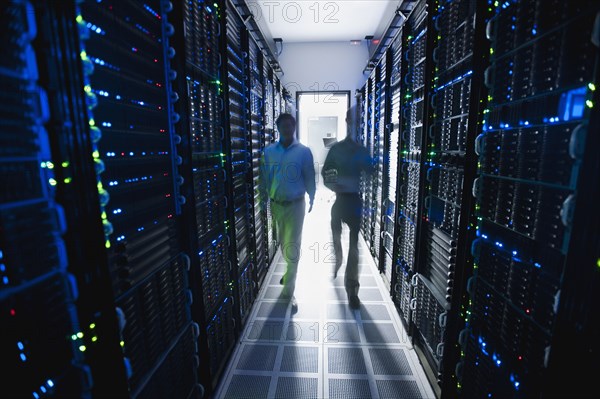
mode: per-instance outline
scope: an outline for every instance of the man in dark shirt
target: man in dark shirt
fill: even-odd
[[[359,271],[358,236],[360,227],[362,211],[362,203],[359,193],[360,179],[362,171],[372,175],[374,169],[372,160],[366,148],[357,142],[358,130],[356,108],[352,107],[346,112],[347,134],[345,139],[333,145],[330,149],[321,172],[324,179],[324,185],[336,193],[336,199],[331,209],[331,225],[335,255],[334,279],[336,278],[343,259],[341,240],[342,222],[346,223],[350,231],[348,255],[344,282],[349,301],[350,307],[357,310],[361,304],[358,296],[359,284]]]

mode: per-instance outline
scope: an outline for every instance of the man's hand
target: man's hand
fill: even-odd
[[[310,213],[312,211],[314,200],[311,199],[309,203],[309,208],[308,213]]]

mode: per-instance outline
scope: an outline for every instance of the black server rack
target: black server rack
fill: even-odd
[[[598,3],[592,1],[568,2],[531,0],[498,2],[491,5],[494,15],[486,27],[490,43],[490,66],[485,75],[485,84],[490,90],[481,133],[476,140],[476,150],[479,156],[478,176],[473,187],[476,198],[477,236],[472,245],[475,273],[468,285],[470,301],[466,328],[461,334],[464,356],[458,367],[460,392],[463,397],[485,396],[528,397],[539,394],[546,383],[548,360],[552,353],[552,343],[561,291],[577,289],[562,285],[566,259],[577,254],[568,253],[572,232],[571,223],[577,196],[598,182],[578,181],[585,139],[594,132],[587,129],[592,107],[597,49],[591,41],[594,23],[598,16]],[[574,385],[569,392],[578,391]]]
[[[386,152],[389,148],[388,142],[389,138],[387,118],[391,115],[387,107],[389,103],[387,99],[389,83],[386,71],[387,57],[383,57],[373,71],[363,91],[367,94],[365,97],[359,96],[359,106],[367,111],[361,116],[362,130],[362,143],[368,150],[373,163],[373,175],[361,177],[361,194],[364,206],[361,228],[364,238],[374,259],[378,261],[383,254],[381,250],[385,230],[384,205],[383,198],[388,195],[388,187],[389,171],[387,170],[388,160]],[[383,263],[381,268],[383,272]],[[390,246],[390,254],[392,250]]]
[[[571,227],[571,237],[565,262],[560,299],[551,344],[544,384],[541,397],[552,397],[585,396],[593,392],[597,374],[596,355],[600,348],[595,337],[599,335],[600,315],[597,311],[597,305],[600,301],[600,281],[598,273],[600,266],[600,210],[597,206],[600,195],[600,158],[597,153],[600,142],[598,134],[589,134],[600,130],[600,113],[594,109],[590,115],[587,127],[588,133],[585,139],[585,148],[578,152],[581,158],[578,189]],[[596,54],[596,62],[594,76],[588,88],[592,91],[588,104],[595,108],[600,101],[600,93],[596,88],[600,77],[600,19],[597,12],[595,28],[591,38]]]
[[[357,142],[365,145],[367,132],[366,129],[366,120],[367,106],[368,102],[366,98],[368,92],[367,83],[360,89],[356,91],[355,96],[357,110],[358,124]],[[366,190],[365,179],[361,177],[359,184],[359,189],[360,197],[364,208],[365,202],[364,204]],[[364,233],[363,221],[361,217],[360,231],[365,239],[366,240]],[[364,219],[364,209],[363,210],[362,216]]]
[[[233,232],[232,237],[236,244],[237,251],[234,266],[236,270],[235,276],[243,282],[244,278],[252,280],[252,256],[254,255],[251,216],[252,207],[250,203],[254,197],[251,184],[252,178],[252,151],[248,137],[249,90],[247,76],[246,63],[247,51],[245,51],[247,38],[243,22],[232,4],[228,3],[225,19],[226,23],[226,37],[227,55],[226,106],[228,118],[227,128],[231,151],[228,153],[231,165],[231,181],[233,185],[233,194],[231,199],[233,210],[232,228]],[[240,305],[247,305],[239,309],[241,323],[246,320],[253,300],[254,292],[252,285],[243,285],[237,287],[239,291],[236,297],[240,298]],[[242,300],[244,296],[250,297]]]
[[[395,230],[397,246],[395,255],[396,263],[396,274],[393,284],[392,297],[405,323],[414,320],[416,307],[419,299],[413,292],[416,281],[418,243],[418,231],[420,224],[422,205],[420,200],[423,190],[424,165],[422,161],[426,150],[426,136],[424,132],[428,117],[427,106],[430,83],[430,65],[427,57],[431,12],[426,1],[421,1],[414,8],[403,28],[402,43],[403,58],[401,65],[401,92],[399,158],[397,187],[397,217]]]
[[[396,202],[399,155],[401,88],[402,44],[402,29],[394,39],[387,53],[388,75],[387,105],[386,110],[390,115],[386,118],[387,126],[385,141],[385,151],[384,172],[387,180],[386,191],[383,196],[382,211],[382,230],[380,264],[386,282],[392,291],[394,287],[390,284],[396,278],[396,264],[394,260],[394,247],[396,220]]]
[[[369,133],[368,129],[369,87],[369,80],[368,80],[356,95],[356,105],[357,103],[360,125],[359,130],[359,134],[357,141],[366,148],[367,140]],[[360,228],[360,232],[367,243],[368,237],[366,233],[366,219],[367,196],[368,189],[367,186],[367,179],[362,175],[358,186],[363,207]]]
[[[176,48],[181,49],[174,59],[177,74],[173,84],[177,86],[180,98],[176,105],[180,121],[178,125],[178,142],[183,161],[180,167],[182,177],[181,190],[185,200],[182,207],[184,238],[190,257],[192,300],[192,318],[197,324],[197,338],[199,377],[205,391],[210,394],[218,380],[235,338],[233,302],[234,290],[231,252],[235,249],[235,242],[230,241],[231,227],[229,221],[229,171],[226,166],[228,146],[223,119],[224,98],[221,67],[224,57],[222,41],[223,2],[188,1],[174,8],[175,33],[173,37]]]
[[[422,348],[424,356],[436,375],[436,389],[441,389],[444,384],[455,384],[454,367],[461,354],[456,349],[456,336],[462,327],[460,313],[466,302],[464,295],[465,276],[472,275],[472,266],[467,249],[471,240],[473,203],[470,189],[473,183],[476,166],[476,161],[473,147],[481,110],[481,90],[486,48],[482,39],[487,5],[468,0],[442,1],[431,9],[433,25],[432,33],[433,39],[427,44],[434,48],[431,57],[434,67],[427,90],[431,90],[430,99],[425,106],[430,117],[425,123],[423,132],[425,145],[421,160],[425,166],[424,187],[421,196],[423,214],[420,221],[418,262],[415,292],[416,301],[414,311],[415,339]]]
[[[375,111],[376,103],[376,89],[377,81],[375,76],[370,76],[366,85],[365,108],[366,106],[364,139],[363,144],[367,150],[372,159],[374,156]],[[362,178],[364,186],[363,197],[363,214],[361,228],[365,241],[371,251],[373,238],[372,225],[372,221],[374,217],[374,204],[373,183],[376,178],[374,173],[373,175],[363,175]]]
[[[261,203],[259,189],[260,159],[265,146],[265,129],[264,120],[265,116],[264,107],[264,88],[263,84],[264,70],[263,62],[264,58],[257,43],[250,37],[249,42],[248,59],[249,63],[248,67],[250,82],[250,125],[252,148],[253,203],[254,211],[254,233],[256,244],[254,279],[255,287],[257,291],[261,287],[269,265],[268,252],[268,244],[267,209],[264,209],[265,205]]]
[[[373,191],[374,195],[373,202],[372,236],[371,243],[371,253],[376,261],[380,261],[381,251],[383,198],[387,193],[387,175],[385,170],[385,166],[387,162],[385,150],[386,146],[387,125],[386,120],[388,113],[386,112],[388,89],[387,57],[383,57],[375,70],[376,81],[375,98],[373,154],[372,161],[374,165],[373,186]],[[381,269],[381,263],[377,266]]]
[[[121,344],[128,369],[129,396],[142,397],[150,384],[168,393],[176,380],[185,398],[195,393],[197,376],[195,369],[182,369],[178,374],[163,374],[166,378],[156,381],[157,374],[182,345],[195,347],[190,308],[187,256],[181,252],[177,218],[180,212],[179,177],[177,167],[182,158],[176,154],[174,128],[177,118],[172,109],[176,96],[170,85],[170,59],[175,53],[169,46],[169,38],[174,28],[167,22],[168,4],[157,1],[142,4],[134,2],[105,3],[88,1],[81,4],[81,18],[90,33],[81,52],[82,59],[91,61],[95,69],[84,89],[97,105],[89,116],[89,126],[101,128],[102,136],[93,155],[98,173],[102,172],[102,179],[98,184],[101,210],[107,236],[106,246],[114,300],[121,322]],[[195,364],[196,350],[185,353],[184,359],[177,359],[178,363]]]
[[[210,71],[199,94],[195,94],[200,106],[203,140],[212,141],[217,145],[203,156],[193,154],[195,163],[202,161],[202,170],[194,165],[196,201],[202,208],[197,215],[205,218],[203,224],[199,224],[199,234],[203,229],[205,234],[199,236],[199,254],[202,265],[202,283],[195,282],[200,286],[204,301],[199,319],[204,319],[203,330],[206,336],[208,370],[203,379],[210,393],[216,387],[234,346],[238,330],[246,318],[254,297],[252,285],[252,266],[251,262],[248,184],[249,163],[245,123],[246,103],[244,76],[245,70],[242,51],[244,28],[235,9],[229,2],[214,2],[194,1],[203,23],[210,23],[210,28],[198,29],[199,35],[211,31],[210,41],[203,37],[191,50],[204,52],[203,57],[214,59],[214,72]]]
[[[265,147],[276,141],[278,135],[275,124],[274,99],[274,86],[273,75],[274,73],[267,62],[263,62],[264,90],[264,143]],[[270,206],[270,202],[267,202],[266,209],[266,222],[268,261],[269,265],[273,259],[277,250],[277,243],[275,227]]]
[[[65,165],[56,164],[51,151],[48,124],[53,118],[47,87],[42,81],[43,55],[33,42],[42,42],[38,35],[47,35],[47,20],[41,22],[43,10],[26,1],[16,1],[0,5],[0,37],[3,44],[0,65],[0,81],[3,87],[0,97],[0,179],[2,186],[0,201],[0,315],[3,360],[9,369],[1,378],[5,395],[12,397],[47,397],[68,396],[90,398],[92,385],[91,370],[85,363],[85,343],[75,303],[79,300],[77,278],[68,270],[69,264],[64,236],[68,227],[65,213],[57,201],[58,170]]]

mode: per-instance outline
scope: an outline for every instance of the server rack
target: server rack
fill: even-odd
[[[549,397],[584,396],[593,391],[596,372],[595,354],[599,352],[598,343],[594,338],[598,335],[600,323],[596,305],[600,300],[598,296],[600,292],[598,273],[600,254],[600,211],[596,205],[600,196],[600,184],[586,184],[600,181],[600,159],[597,155],[597,149],[600,144],[598,135],[588,134],[585,140],[585,151],[578,153],[582,156],[578,182],[580,182],[573,215],[572,230],[562,281],[560,300],[557,309],[557,314],[545,376],[546,383],[540,396]],[[600,81],[599,49],[600,45],[600,27],[596,16],[596,24],[591,39],[595,46],[596,60],[593,82]],[[600,127],[600,114],[595,109],[590,115],[587,132],[596,132]],[[589,104],[595,106],[600,100],[598,91],[594,89]],[[590,87],[595,89],[595,83]],[[564,365],[569,365],[567,370]]]
[[[481,85],[486,47],[482,40],[486,5],[472,1],[441,2],[431,8],[433,24],[430,28],[433,38],[427,45],[433,48],[431,55],[433,63],[432,79],[427,88],[431,91],[430,99],[425,106],[430,117],[424,127],[425,142],[422,160],[426,171],[423,177],[425,183],[421,198],[423,213],[420,222],[417,278],[414,279],[416,303],[415,312],[415,340],[423,350],[424,356],[436,375],[435,387],[438,391],[445,385],[455,385],[454,366],[460,355],[455,344],[462,319],[460,315],[465,305],[464,288],[466,278],[472,274],[472,265],[466,249],[472,238],[469,226],[473,224],[473,202],[470,195],[476,164],[473,146],[482,109]]]
[[[569,253],[575,199],[591,182],[578,181],[585,139],[591,131],[586,132],[591,110],[591,97],[596,85],[594,71],[597,53],[590,39],[598,12],[598,2],[544,2],[532,1],[508,1],[493,7],[494,16],[486,28],[491,45],[490,65],[484,82],[489,89],[489,103],[476,147],[480,164],[473,191],[477,199],[477,235],[472,248],[476,269],[468,287],[470,302],[467,328],[461,334],[464,356],[458,367],[460,394],[465,397],[489,395],[508,397],[527,397],[541,392],[547,376],[548,358],[552,352],[552,343],[561,291],[575,288],[564,286],[565,260],[574,255]]]
[[[357,107],[359,107],[359,119],[360,123],[359,134],[357,141],[367,148],[367,142],[369,134],[368,126],[369,126],[368,118],[369,112],[369,79],[356,95],[356,99]],[[368,182],[365,176],[361,176],[359,184],[359,190],[363,208],[361,216],[360,232],[361,232],[366,243],[368,240],[368,236],[366,233],[366,220],[368,204],[367,198],[367,194],[369,190],[368,186]]]
[[[424,166],[422,162],[426,137],[423,133],[428,117],[426,105],[428,101],[430,78],[430,67],[427,58],[430,19],[431,15],[426,1],[421,1],[413,10],[404,26],[402,39],[403,59],[401,73],[403,82],[401,100],[399,155],[397,210],[397,217],[395,230],[397,246],[395,250],[396,268],[396,277],[393,282],[394,289],[392,297],[404,322],[409,326],[419,300],[413,296],[417,266],[418,240],[418,229],[422,207],[420,199],[423,189]],[[412,327],[409,331],[412,335]]]
[[[363,132],[362,141],[368,150],[373,162],[374,171],[372,176],[366,176],[361,179],[361,193],[364,204],[364,209],[361,229],[364,237],[369,246],[372,256],[378,261],[383,258],[382,248],[385,228],[384,212],[389,212],[384,206],[383,198],[388,196],[389,175],[388,164],[389,160],[385,152],[389,149],[389,128],[387,120],[390,116],[387,99],[389,83],[386,71],[387,57],[384,57],[376,67],[369,78],[364,90],[368,95],[360,106],[366,110]],[[382,272],[384,269],[384,263],[380,263]]]
[[[244,128],[247,156],[246,188],[247,196],[248,248],[250,252],[249,264],[245,268],[239,280],[240,293],[240,304],[247,303],[247,307],[239,307],[242,314],[241,325],[245,324],[245,317],[248,315],[255,298],[258,293],[255,281],[257,264],[257,250],[256,246],[257,240],[255,228],[256,224],[254,206],[255,193],[257,180],[255,180],[255,172],[253,168],[254,160],[259,154],[254,147],[254,138],[258,139],[259,135],[254,133],[252,117],[251,113],[252,107],[252,72],[250,69],[250,38],[248,30],[244,27],[242,30],[242,54],[244,58],[244,73],[245,103]]]
[[[250,80],[250,128],[252,136],[252,160],[254,224],[254,234],[256,242],[254,285],[257,292],[261,287],[269,265],[268,252],[268,243],[267,210],[263,208],[264,204],[261,204],[260,199],[259,187],[260,159],[265,146],[264,103],[263,98],[264,94],[263,79],[264,73],[263,60],[263,56],[257,43],[251,38],[249,38],[249,47],[248,68]]]
[[[373,155],[374,112],[374,95],[376,81],[374,76],[370,76],[366,83],[364,88],[363,107],[361,118],[362,118],[362,144],[367,150],[371,159]],[[374,176],[362,175],[360,184],[361,192],[361,197],[363,204],[363,209],[361,223],[361,231],[368,246],[371,250],[372,233],[371,226],[371,222],[373,218],[373,197],[372,188]]]
[[[382,224],[381,253],[379,261],[391,293],[393,287],[391,283],[395,280],[396,275],[394,259],[394,249],[395,233],[397,182],[398,176],[400,121],[401,87],[402,40],[397,39],[402,37],[402,29],[394,39],[387,53],[387,62],[389,66],[388,80],[387,103],[386,111],[389,116],[386,120],[385,153],[386,158],[384,162],[385,174],[387,181],[382,207]]]
[[[180,202],[177,165],[182,162],[174,145],[174,126],[176,118],[172,111],[172,103],[176,98],[168,81],[172,52],[168,37],[172,32],[172,26],[167,23],[167,5],[157,1],[143,4],[125,1],[114,4],[89,2],[81,3],[81,16],[91,33],[81,54],[93,62],[94,72],[84,90],[99,103],[89,118],[89,126],[99,126],[103,136],[94,155],[97,171],[103,170],[102,181],[110,191],[110,202],[106,193],[100,191],[100,203],[105,230],[112,237],[106,243],[114,301],[121,319],[122,346],[128,368],[129,396],[134,397],[143,396],[151,383],[154,390],[169,392],[176,381],[183,397],[191,396],[196,388],[197,375],[194,368],[171,369],[165,374],[165,363],[184,347],[194,346],[194,331],[188,298],[187,256],[181,252],[177,220]],[[195,350],[186,351],[183,359],[177,359],[178,364],[194,365]],[[158,372],[164,377],[157,381]],[[100,154],[104,159],[103,163],[98,160]]]
[[[51,152],[49,122],[61,118],[54,105],[54,95],[50,94],[42,44],[52,40],[47,33],[51,21],[44,12],[44,7],[26,1],[5,3],[0,8],[0,37],[4,44],[1,51],[0,78],[2,85],[0,121],[0,178],[3,188],[0,199],[0,297],[3,359],[8,365],[8,372],[1,377],[7,396],[59,395],[83,397],[91,397],[91,371],[84,357],[80,321],[76,309],[79,285],[71,271],[64,237],[68,227],[64,208],[57,202],[59,196],[56,170],[64,166],[56,161]]]
[[[206,328],[209,339],[209,348],[212,378],[211,389],[215,387],[234,345],[236,336],[245,319],[253,300],[251,281],[252,275],[249,216],[248,175],[250,167],[248,146],[245,125],[247,98],[244,80],[245,72],[242,50],[244,27],[233,5],[229,2],[223,2],[219,15],[219,22],[221,61],[219,70],[222,96],[225,178],[226,214],[227,233],[223,238],[223,250],[227,252],[227,269],[229,273],[230,294],[222,299],[211,319],[207,323]]]
[[[385,166],[387,162],[385,150],[386,148],[386,131],[387,127],[386,120],[388,113],[386,113],[388,88],[387,57],[383,57],[378,65],[376,69],[376,82],[374,124],[373,161],[374,165],[373,188],[374,192],[371,249],[374,259],[379,260],[381,256],[382,221],[383,199],[387,192],[387,177],[385,171]]]
[[[265,147],[277,140],[278,135],[276,131],[275,120],[274,86],[273,79],[274,72],[269,67],[268,62],[263,62],[263,74],[265,80],[264,89],[264,126],[265,124],[264,135]],[[266,211],[267,250],[268,252],[268,263],[272,262],[277,250],[277,243],[275,227],[270,206],[270,202],[267,202]]]
[[[180,167],[182,177],[181,191],[185,200],[182,206],[183,241],[190,255],[192,290],[192,318],[198,324],[196,346],[199,353],[198,363],[199,379],[206,393],[210,394],[218,380],[222,366],[226,360],[235,337],[233,302],[233,284],[234,278],[230,253],[235,250],[235,242],[230,241],[231,227],[229,217],[227,154],[228,145],[223,121],[224,101],[221,66],[224,57],[222,26],[224,3],[219,1],[208,4],[202,1],[187,1],[174,9],[175,33],[173,37],[175,47],[184,50],[177,53],[174,59],[177,77],[173,76],[180,97],[177,103],[179,146],[183,161]]]

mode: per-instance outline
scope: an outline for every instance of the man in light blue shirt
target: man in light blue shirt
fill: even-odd
[[[283,113],[277,119],[276,123],[280,136],[280,141],[266,147],[261,157],[259,183],[260,196],[263,203],[270,201],[272,214],[280,246],[287,268],[282,280],[284,287],[282,291],[282,297],[290,301],[292,306],[292,312],[297,312],[297,304],[294,296],[295,284],[300,253],[302,232],[305,213],[305,193],[309,195],[309,213],[313,206],[316,188],[315,181],[315,172],[312,153],[310,149],[297,141],[294,136],[296,128],[296,120],[291,114]]]

